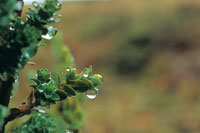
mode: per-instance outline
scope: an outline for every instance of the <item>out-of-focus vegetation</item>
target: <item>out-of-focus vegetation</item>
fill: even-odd
[[[151,1],[139,0],[127,0],[119,1],[118,0],[109,2],[71,3],[64,3],[63,8],[61,12],[62,16],[61,23],[57,24],[59,28],[64,34],[64,40],[72,52],[79,70],[88,65],[92,64],[96,71],[100,72],[104,77],[104,85],[100,91],[100,96],[93,101],[87,102],[87,99],[82,105],[85,113],[83,127],[83,132],[100,133],[118,133],[125,132],[130,133],[134,132],[157,133],[169,133],[191,132],[196,133],[200,132],[200,62],[199,64],[200,50],[199,40],[200,32],[199,24],[200,22],[200,2],[193,0],[189,1],[185,0],[181,1],[177,0],[155,0]],[[28,85],[22,75],[31,69],[42,68],[47,68],[52,69],[59,65],[54,59],[49,45],[39,49],[39,55],[32,60],[38,64],[31,66],[27,66],[20,78],[20,84],[19,88],[23,88]],[[13,105],[18,105],[30,91],[29,89],[16,91],[17,95],[12,100]]]

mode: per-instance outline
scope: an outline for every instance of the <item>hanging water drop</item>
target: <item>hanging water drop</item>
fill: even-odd
[[[96,88],[92,89],[91,89],[86,92],[86,96],[90,99],[92,99],[96,98],[96,97],[98,94],[98,89]]]
[[[18,74],[15,79],[14,83],[17,83],[18,81]]]
[[[73,133],[73,132],[69,130],[65,130],[65,133]]]
[[[47,33],[46,35],[42,35],[42,38],[49,40],[53,38],[53,36],[51,34]]]
[[[38,107],[34,107],[33,109],[40,113],[46,113],[46,111],[42,109],[41,108],[39,105]]]
[[[52,39],[55,34],[56,34],[57,30],[58,29],[51,27],[53,26],[49,26],[48,29],[48,33],[46,35],[42,35],[42,38],[49,40]]]
[[[66,70],[68,73],[70,71],[70,67],[67,67]]]
[[[36,110],[40,113],[45,113],[47,112],[41,109]]]
[[[40,5],[36,2],[33,2],[33,5],[38,8],[39,6]]]
[[[84,72],[83,77],[87,78],[89,76],[87,75],[89,74],[85,73]]]
[[[41,89],[37,90],[42,93],[43,92],[45,91]]]
[[[12,27],[8,28],[12,31],[16,30]]]

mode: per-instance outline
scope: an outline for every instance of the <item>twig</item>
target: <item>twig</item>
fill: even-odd
[[[35,104],[29,105],[20,105],[19,108],[14,108],[10,109],[10,114],[6,117],[4,121],[4,125],[5,125],[9,122],[12,121],[17,118],[22,117],[22,116],[31,114],[31,112],[33,108],[38,106],[38,105],[34,103]]]

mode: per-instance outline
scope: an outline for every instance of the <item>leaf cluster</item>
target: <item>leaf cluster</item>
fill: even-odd
[[[47,69],[41,69],[37,71],[37,74],[36,79],[34,79],[32,80],[36,83],[35,84],[31,86],[35,89],[34,93],[36,100],[36,104],[38,105],[45,106],[49,106],[51,104],[55,104],[55,101],[61,100],[60,99],[59,95],[56,94],[56,91],[57,89],[55,81],[51,79],[51,76]]]
[[[62,75],[62,79],[64,79],[62,83],[58,83],[58,88],[57,92],[60,96],[61,99],[65,99],[65,96],[69,96],[73,97],[76,96],[76,93],[83,93],[88,91],[89,90],[94,90],[96,86],[98,86],[102,85],[102,76],[98,74],[96,74],[92,75],[92,66],[86,68],[79,74],[76,73],[76,69],[74,68],[69,67],[67,68],[65,73]]]
[[[34,85],[31,86],[34,88],[34,93],[36,105],[41,106],[49,106],[57,101],[66,99],[69,95],[69,97],[74,97],[79,93],[83,93],[89,90],[93,90],[97,86],[102,85],[102,76],[98,74],[92,75],[92,67],[90,66],[89,68],[85,68],[80,74],[77,74],[75,68],[67,67],[66,72],[61,76],[59,76],[59,78],[57,82],[52,79],[50,74],[47,69],[41,69],[37,71],[37,74],[35,79],[31,79],[34,81]]]
[[[37,133],[49,133],[55,131],[55,128],[54,121],[47,113],[43,114],[38,113],[38,114],[33,115],[30,119],[21,125],[17,127],[12,130],[12,133],[34,133],[32,132]]]
[[[16,16],[16,12],[14,11],[22,9],[21,8],[21,4],[16,1],[18,0],[1,0],[0,3],[0,19],[1,17],[0,22],[0,35],[6,30],[9,28],[9,24],[12,18],[13,20]]]
[[[53,17],[58,15],[54,13],[59,10],[61,7],[61,3],[57,0],[46,0],[44,6],[40,6],[38,3],[34,2],[33,4],[35,8],[36,9],[30,8],[29,7],[29,12],[27,12],[27,17],[25,22],[21,18],[17,18],[11,22],[10,23],[10,28],[4,32],[0,46],[0,77],[2,80],[6,80],[7,78],[16,76],[28,61],[31,57],[35,56],[38,47],[40,46],[39,41],[43,38],[51,39],[56,33],[57,30],[51,26],[46,25],[54,22],[58,22],[59,20]]]

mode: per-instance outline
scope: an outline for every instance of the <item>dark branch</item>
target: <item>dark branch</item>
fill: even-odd
[[[8,122],[12,121],[17,118],[22,117],[22,116],[31,114],[32,109],[35,107],[37,107],[37,105],[35,104],[31,104],[33,105],[20,105],[20,107],[18,108],[14,108],[10,109],[10,113],[5,119],[4,124],[5,126]]]

